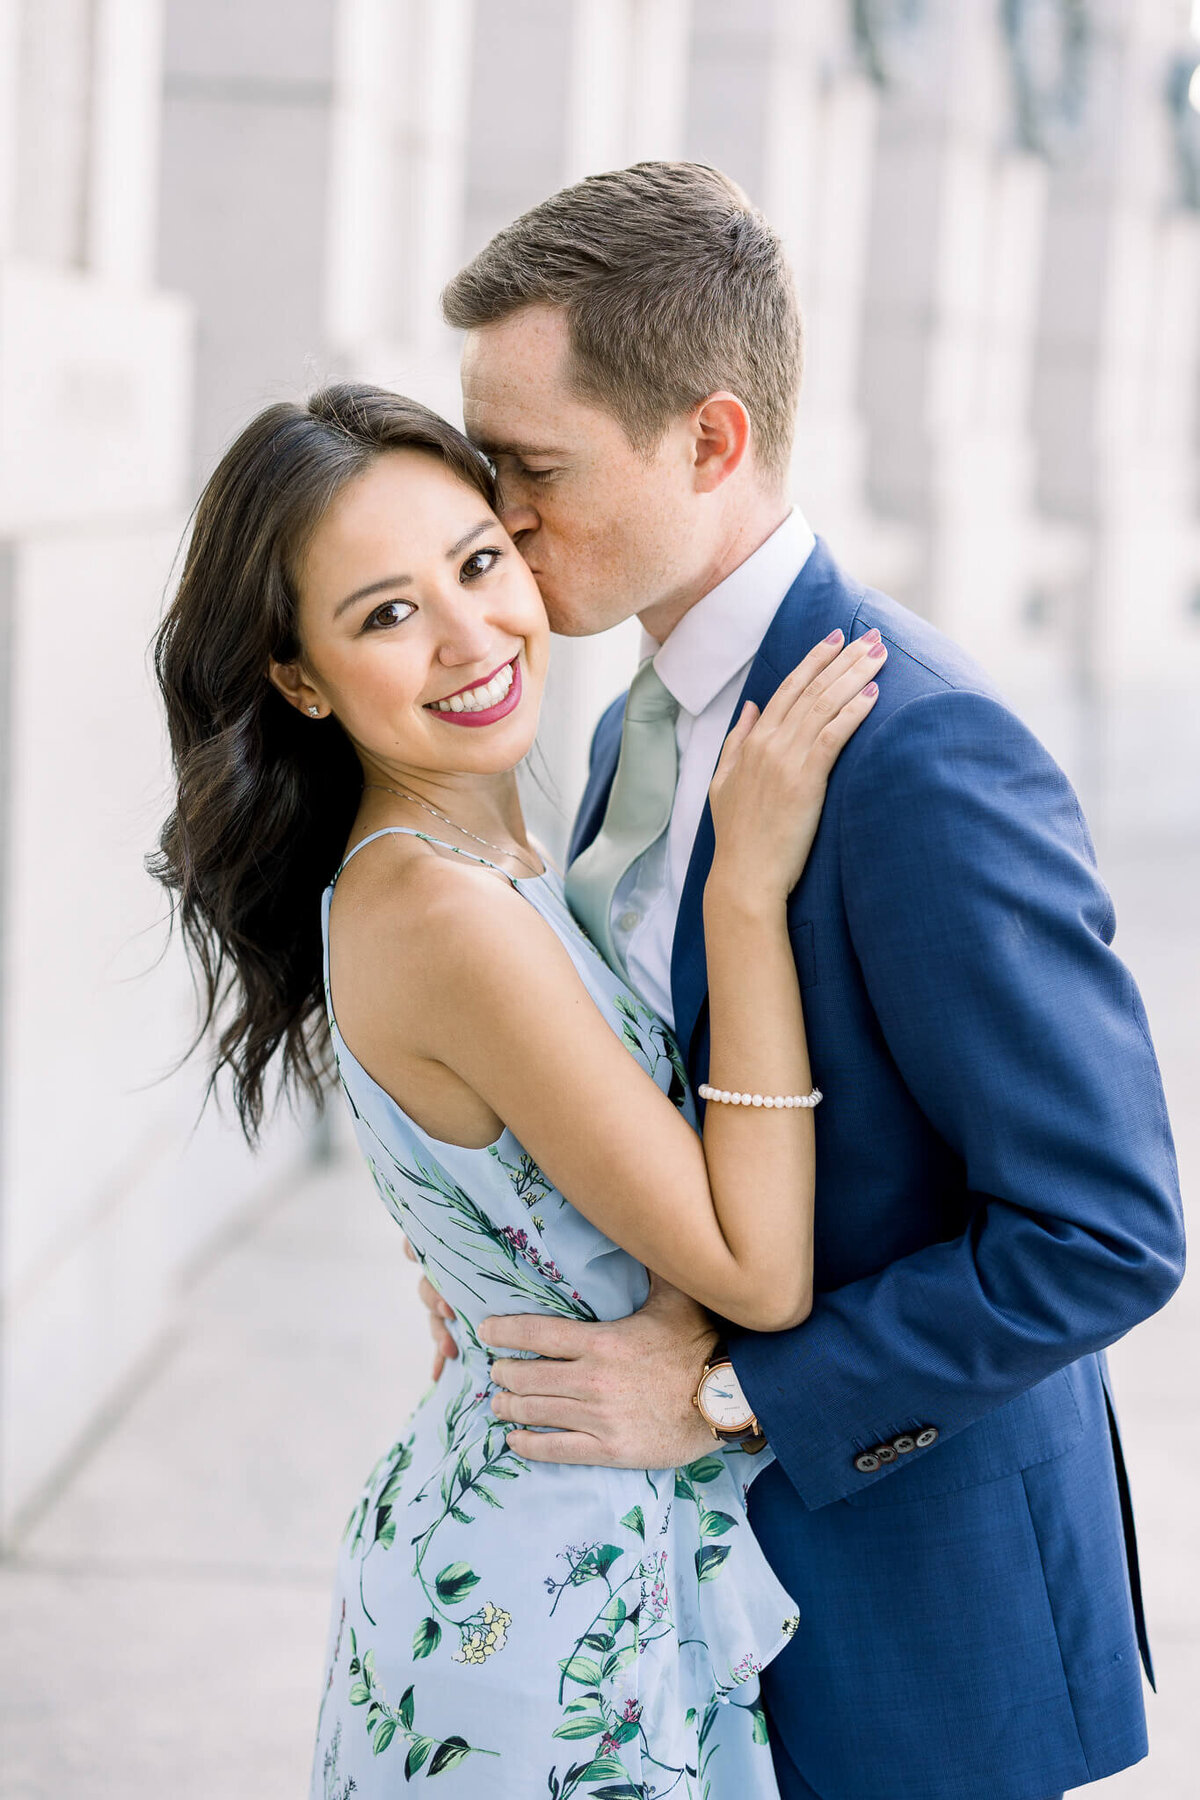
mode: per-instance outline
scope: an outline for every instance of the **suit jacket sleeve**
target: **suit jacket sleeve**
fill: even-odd
[[[935,1130],[963,1161],[969,1211],[967,1228],[817,1299],[808,1322],[787,1334],[737,1336],[734,1363],[787,1475],[810,1509],[896,1475],[903,1462],[866,1477],[853,1467],[855,1454],[923,1422],[952,1435],[1086,1353],[1109,1344],[1164,1303],[1181,1278],[1183,1250],[1178,1180],[1159,1075],[1140,998],[1129,973],[1109,947],[1115,920],[1072,789],[1046,751],[1005,708],[983,695],[951,690],[914,698],[881,725],[846,768],[839,827],[843,895],[853,944],[878,1025],[900,1075]]]

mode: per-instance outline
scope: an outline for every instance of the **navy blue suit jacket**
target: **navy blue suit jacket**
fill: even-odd
[[[1110,947],[1115,921],[1077,801],[1065,776],[965,654],[915,614],[844,576],[820,540],[762,641],[742,695],[762,705],[812,645],[838,626],[850,637],[877,625],[890,647],[877,705],[835,766],[817,839],[788,912],[816,1082],[827,1096],[817,1116],[816,1305],[804,1325],[776,1335],[730,1330],[733,1362],[778,1459],[751,1487],[751,1521],[801,1609],[801,1630],[763,1678],[773,1724],[796,1766],[823,1800],[1031,1800],[1100,1778],[1145,1754],[1138,1648],[1149,1670],[1129,1498],[1102,1350],[1166,1302],[1183,1273],[1183,1231],[1176,1165],[1156,1061],[1136,984]],[[701,897],[714,841],[705,811],[683,893],[671,965],[677,1033],[694,1085],[706,1079],[709,1047]],[[618,752],[622,702],[601,719],[570,855],[579,854],[599,829]]]

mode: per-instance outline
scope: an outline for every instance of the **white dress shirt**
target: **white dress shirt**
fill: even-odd
[[[674,1026],[670,974],[673,941],[682,892],[709,785],[744,682],[771,621],[814,547],[814,535],[800,511],[794,508],[772,535],[721,583],[690,608],[661,645],[644,632],[640,660],[652,654],[657,674],[679,705],[676,732],[679,766],[673,811],[667,831],[629,868],[615,891],[612,916],[613,939],[628,969],[632,985],[669,1025]]]

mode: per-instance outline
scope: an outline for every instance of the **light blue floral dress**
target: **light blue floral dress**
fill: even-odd
[[[347,1524],[337,1573],[310,1800],[377,1800],[434,1778],[446,1800],[577,1800],[778,1800],[756,1673],[786,1645],[799,1620],[745,1521],[746,1487],[771,1458],[720,1447],[682,1469],[639,1471],[527,1463],[507,1448],[505,1429],[492,1413],[489,1362],[475,1331],[486,1315],[543,1311],[583,1321],[623,1317],[644,1303],[649,1286],[645,1269],[575,1210],[507,1130],[487,1149],[460,1148],[428,1137],[359,1065],[340,1037],[328,993],[328,928],[332,883],[322,899],[326,998],[340,1079],[376,1186],[432,1281],[456,1311],[459,1351],[367,1479]],[[592,998],[647,1072],[694,1124],[684,1069],[667,1028],[612,972],[569,914],[559,876],[509,880],[562,940]]]

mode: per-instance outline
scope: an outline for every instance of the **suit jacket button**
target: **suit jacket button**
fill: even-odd
[[[893,1439],[893,1447],[899,1455],[904,1455],[912,1452],[916,1447],[917,1441],[915,1437],[905,1434]]]
[[[874,1473],[880,1466],[880,1458],[875,1454],[869,1451],[860,1454],[855,1458],[854,1465],[857,1470],[864,1474]]]
[[[877,1445],[875,1454],[881,1464],[889,1464],[897,1460],[897,1451],[891,1443]]]
[[[939,1433],[936,1427],[926,1427],[917,1434],[915,1441],[918,1448],[923,1448],[933,1445],[938,1439]]]

